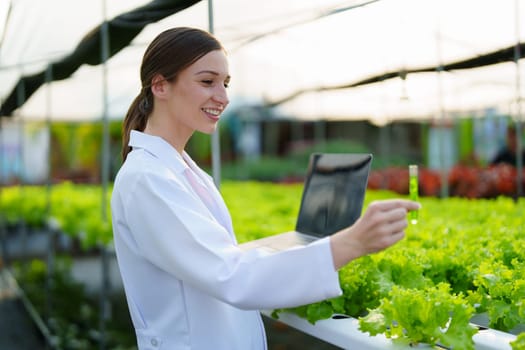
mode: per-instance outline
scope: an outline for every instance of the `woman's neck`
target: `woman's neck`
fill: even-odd
[[[187,134],[183,132],[183,128],[179,128],[171,121],[167,118],[159,118],[152,114],[149,119],[144,130],[144,133],[160,137],[171,145],[181,154],[183,153],[186,145],[188,141],[192,134],[187,135]]]

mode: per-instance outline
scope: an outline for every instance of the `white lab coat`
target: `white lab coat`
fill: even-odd
[[[306,247],[270,254],[259,249],[243,252],[237,246],[228,211],[210,176],[198,168],[185,152],[182,156],[162,138],[132,131],[129,144],[133,149],[116,177],[111,203],[115,247],[131,316],[136,333],[139,349],[243,350],[266,350],[266,338],[259,310],[297,306],[341,295],[337,272],[335,271],[328,239],[323,239]],[[188,179],[190,168],[196,176],[198,182],[210,195],[211,201],[199,196],[197,189]]]

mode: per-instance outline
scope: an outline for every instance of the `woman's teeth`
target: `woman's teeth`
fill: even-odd
[[[215,116],[217,116],[221,114],[221,110],[205,108],[203,108],[203,111],[207,113],[211,114]]]

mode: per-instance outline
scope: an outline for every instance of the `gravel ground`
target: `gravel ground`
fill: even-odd
[[[338,350],[342,348],[325,342],[295,329],[281,322],[271,319],[267,317],[263,317],[264,322],[267,335],[268,346],[268,350]]]
[[[4,271],[0,269],[0,350],[35,350],[46,349],[44,340],[25,308],[21,300],[16,294],[13,288],[9,283]]]

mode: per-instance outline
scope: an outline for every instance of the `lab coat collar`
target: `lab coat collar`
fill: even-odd
[[[182,173],[188,168],[188,164],[186,162],[194,163],[189,156],[184,151],[182,156],[176,149],[161,137],[147,134],[136,130],[131,130],[129,145],[133,148],[139,148],[143,149],[154,156],[160,159],[163,163],[168,165],[173,170],[178,173]]]
[[[182,174],[186,171],[192,170],[197,176],[198,181],[211,191],[213,197],[219,207],[218,215],[220,216],[219,220],[229,233],[233,240],[236,241],[232,226],[231,219],[226,206],[222,200],[219,192],[211,178],[206,177],[203,172],[185,151],[181,154],[170,144],[162,138],[157,136],[147,134],[133,129],[130,134],[129,146],[135,149],[142,149],[151,154],[165,164],[176,173]]]

